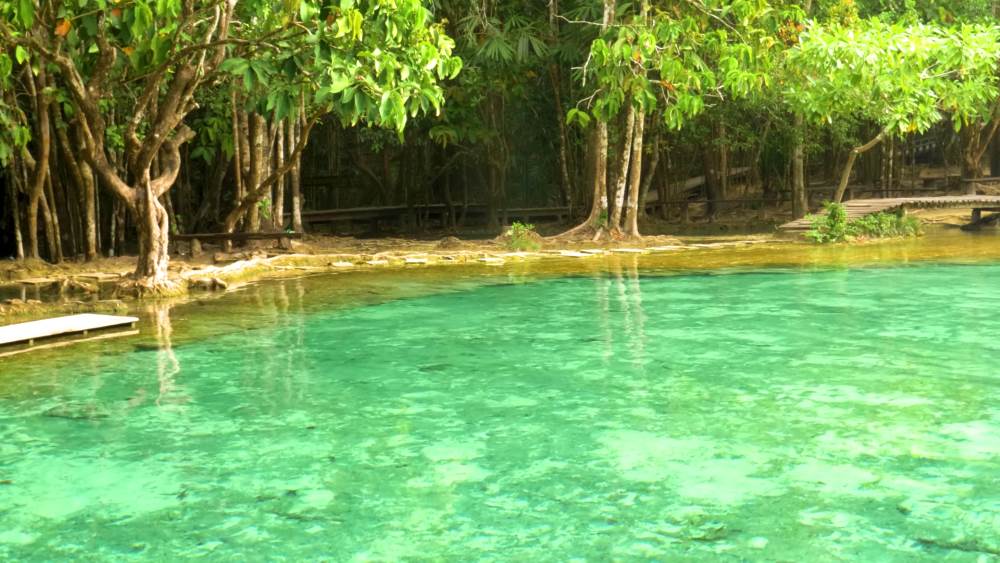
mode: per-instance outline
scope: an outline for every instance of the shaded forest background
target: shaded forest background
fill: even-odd
[[[372,83],[294,82],[309,62],[281,77],[288,60],[268,54],[270,69],[258,69],[269,42],[291,50],[299,39],[292,25],[237,41],[221,35],[204,43],[204,51],[218,60],[204,78],[158,146],[144,149],[182,66],[169,67],[148,105],[141,107],[143,74],[137,70],[102,76],[115,89],[94,99],[108,136],[99,152],[137,194],[131,201],[98,166],[84,111],[57,56],[89,16],[79,10],[69,14],[56,3],[35,3],[32,22],[24,21],[21,2],[1,2],[6,24],[0,36],[8,67],[3,85],[6,154],[0,154],[0,256],[35,257],[53,261],[144,253],[142,193],[129,151],[128,124],[136,106],[145,111],[133,151],[148,158],[151,179],[175,167],[173,183],[155,197],[169,220],[160,223],[171,233],[278,230],[304,231],[302,211],[375,206],[406,206],[401,222],[383,225],[382,233],[416,234],[443,226],[449,232],[471,226],[484,236],[499,233],[509,207],[559,207],[591,231],[639,233],[626,225],[629,213],[644,221],[681,221],[679,207],[651,205],[656,201],[705,201],[704,221],[726,216],[726,201],[753,199],[780,217],[802,216],[809,207],[808,185],[825,186],[824,197],[833,197],[847,165],[851,182],[888,190],[920,182],[918,165],[960,170],[967,179],[989,174],[997,151],[989,150],[996,130],[997,8],[992,1],[883,0],[770,2],[543,0],[438,0],[419,4],[453,43],[453,52],[438,38],[420,37],[400,46],[398,58],[434,43],[441,63],[455,67],[428,80],[423,93],[395,101],[377,69]],[[954,62],[943,46],[939,58],[884,65],[883,78],[898,85],[926,83],[917,66],[955,64],[929,103],[918,85],[896,95],[862,74],[832,76],[802,43],[815,26],[813,41],[833,57],[842,56],[832,45],[846,32],[880,66],[894,36],[933,42],[947,35],[959,47]],[[135,55],[128,49],[105,45],[99,32],[75,40],[96,54],[119,49],[118,62]],[[261,4],[209,3],[233,5],[231,19],[248,29]],[[316,13],[332,26],[355,2],[339,2],[336,9],[316,3]],[[454,210],[437,226],[419,212],[424,204],[444,204]],[[117,10],[137,39],[144,31],[111,3],[80,3],[96,10]],[[372,2],[358,16],[376,20],[388,3]],[[374,109],[344,97],[354,87],[368,95]],[[466,217],[461,209],[471,203],[487,206],[484,217]],[[91,79],[100,59],[73,61]],[[170,2],[150,2],[153,28]],[[870,97],[885,97],[884,104],[867,107]],[[199,9],[176,1],[178,13]],[[334,101],[319,103],[318,88]]]

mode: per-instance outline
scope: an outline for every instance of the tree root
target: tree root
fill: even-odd
[[[115,290],[115,297],[126,296],[133,297],[138,299],[147,298],[152,298],[173,297],[185,295],[188,289],[186,285],[175,280],[167,279],[157,280],[149,278],[132,278],[125,279],[119,283]]]

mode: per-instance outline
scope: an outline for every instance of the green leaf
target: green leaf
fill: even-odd
[[[310,22],[320,13],[320,8],[312,2],[307,0],[302,0],[299,5],[299,15],[301,20],[306,23]]]
[[[234,57],[226,60],[220,65],[219,69],[223,72],[239,75],[243,74],[249,66],[249,61],[246,59],[238,57]]]
[[[16,61],[20,64],[24,64],[28,59],[29,55],[26,49],[22,46],[18,45],[15,49],[15,57]]]
[[[338,75],[333,77],[329,86],[327,87],[330,94],[338,94],[354,83],[353,79],[347,76],[342,75]]]
[[[30,28],[34,25],[35,9],[33,0],[19,0],[18,16],[25,28]]]
[[[134,12],[134,19],[131,30],[133,37],[137,38],[143,36],[152,27],[153,19],[153,13],[149,6],[143,2],[136,2]]]
[[[9,77],[12,70],[13,64],[9,56],[5,53],[0,53],[0,81]]]

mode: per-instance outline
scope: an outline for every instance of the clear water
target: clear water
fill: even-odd
[[[200,556],[215,560],[581,560],[991,561],[1000,553],[1000,291],[1000,264],[818,270],[773,270],[712,275],[676,275],[630,268],[572,276],[469,276],[404,288],[395,279],[392,300],[375,290],[362,306],[335,306],[323,278],[266,284],[243,294],[240,301],[153,308],[140,339],[92,344],[28,361],[0,362],[0,560],[119,559],[168,560]]]

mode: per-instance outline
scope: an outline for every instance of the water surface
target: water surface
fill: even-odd
[[[24,360],[0,360],[0,558],[7,560],[208,558],[226,560],[596,560],[981,561],[1000,553],[1000,381],[995,360],[1000,357],[1000,263],[920,263],[858,268],[780,268],[690,273],[629,257],[545,274],[457,268],[445,277],[430,275],[316,277],[260,284],[216,301],[150,308],[140,338],[85,345]]]

